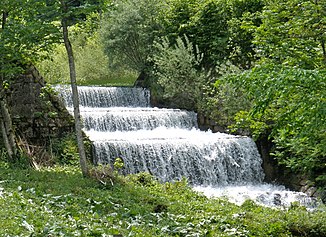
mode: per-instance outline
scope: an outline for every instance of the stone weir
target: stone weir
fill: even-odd
[[[238,204],[249,198],[263,205],[288,207],[295,200],[308,207],[315,207],[316,201],[301,192],[294,192],[287,190],[282,186],[273,185],[264,183],[264,175],[261,158],[254,142],[251,138],[244,136],[235,136],[223,133],[213,133],[209,131],[199,131],[196,113],[177,109],[152,108],[150,104],[150,95],[148,90],[141,88],[93,87],[79,87],[80,109],[84,124],[84,130],[93,143],[94,159],[95,164],[108,164],[112,165],[117,157],[123,158],[124,164],[123,172],[127,174],[143,172],[149,172],[163,182],[179,180],[185,177],[195,189],[209,196],[223,196]],[[71,113],[72,107],[70,87],[56,87]]]
[[[262,161],[259,155],[255,144],[250,138],[241,136],[234,136],[222,133],[203,132],[198,129],[196,113],[175,109],[151,108],[149,91],[142,88],[132,88],[78,87],[81,107],[81,115],[84,121],[85,132],[93,142],[95,163],[100,164],[113,164],[117,157],[124,159],[124,173],[149,172],[163,181],[179,180],[183,177],[187,178],[192,185],[220,185],[237,184],[258,183],[262,182],[264,175],[262,168]],[[72,110],[72,101],[69,87],[60,87],[59,91],[64,99],[68,109]]]

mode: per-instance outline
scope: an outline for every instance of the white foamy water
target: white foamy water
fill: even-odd
[[[250,137],[237,136],[221,133],[206,132],[198,130],[196,114],[192,112],[175,109],[150,108],[150,95],[148,90],[140,88],[92,87],[78,87],[81,107],[80,108],[85,132],[93,143],[95,164],[113,164],[117,157],[123,158],[124,164],[123,173],[128,174],[143,172],[148,172],[157,177],[163,182],[179,180],[185,177],[195,190],[203,193],[209,197],[226,197],[230,201],[240,205],[248,198],[260,204],[272,207],[288,207],[295,201],[311,208],[317,202],[302,193],[288,191],[283,187],[263,183],[264,175],[262,167],[262,160],[258,152],[256,145]],[[68,110],[72,112],[72,99],[69,87],[60,87],[58,91],[65,101]]]
[[[85,130],[92,130],[104,132],[126,131],[149,130],[153,130],[159,127],[172,128],[181,128],[190,130],[197,127],[196,118],[196,113],[174,109],[142,108],[121,108],[117,107],[111,108],[98,108],[90,110],[91,109],[83,107],[81,110],[81,114],[84,120]]]
[[[187,142],[191,143],[195,143],[199,145],[206,141],[214,141],[214,139],[231,139],[235,140],[239,138],[240,139],[248,139],[247,137],[235,136],[229,135],[224,133],[220,133],[204,132],[194,128],[191,130],[176,128],[158,127],[151,130],[124,131],[117,131],[108,133],[101,131],[97,131],[93,129],[87,131],[89,136],[91,140],[127,140],[131,141],[144,140],[155,140],[178,139],[187,139]]]
[[[195,186],[194,189],[196,191],[202,193],[206,196],[212,198],[225,198],[229,201],[233,203],[238,205],[242,205],[246,200],[252,200],[257,204],[269,207],[284,208],[290,208],[292,203],[297,203],[310,209],[316,208],[321,203],[317,199],[309,197],[307,194],[300,192],[295,192],[288,190],[283,186],[270,184],[264,184],[262,183],[254,185],[250,184],[244,186],[234,185],[217,187],[209,186]]]

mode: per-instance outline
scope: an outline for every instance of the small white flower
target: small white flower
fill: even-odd
[[[29,224],[26,220],[25,220],[24,219],[21,225],[27,229],[28,231],[33,232],[34,230],[34,226]]]

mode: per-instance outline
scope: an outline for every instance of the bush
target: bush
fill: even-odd
[[[273,153],[280,163],[285,165],[294,171],[306,173],[316,178],[318,182],[324,181],[323,175],[326,170],[325,162],[326,146],[326,129],[325,122],[326,116],[325,112],[326,102],[325,82],[326,70],[307,70],[271,64],[266,64],[257,67],[250,71],[228,77],[228,82],[245,91],[252,104],[248,111],[241,110],[236,116],[236,123],[233,128],[249,128],[256,138],[262,135],[269,134],[270,138],[275,144],[275,149]]]
[[[128,178],[131,182],[142,185],[143,186],[153,186],[157,184],[158,184],[158,182],[156,178],[150,174],[146,172],[142,172],[128,176]]]
[[[114,163],[113,168],[109,165],[99,165],[91,168],[89,172],[90,177],[94,179],[101,184],[105,186],[113,186],[114,184],[121,183],[119,184],[124,183],[124,177],[122,177],[119,173],[119,172],[124,166],[123,160],[120,158],[116,158]]]
[[[157,51],[153,56],[153,60],[155,72],[154,72],[157,77],[157,82],[163,87],[163,98],[168,99],[174,106],[192,110],[197,108],[200,101],[203,95],[203,86],[206,84],[207,76],[199,67],[202,57],[197,47],[194,46],[185,35],[184,38],[178,37],[175,45],[170,45],[168,38],[163,38],[162,41],[155,44]]]
[[[78,148],[75,136],[74,134],[70,134],[60,139],[53,139],[51,142],[52,153],[56,159],[56,161],[60,164],[64,164],[75,165],[79,164],[79,157]]]

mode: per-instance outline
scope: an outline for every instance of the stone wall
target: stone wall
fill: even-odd
[[[205,131],[210,130],[213,132],[217,132],[226,133],[228,132],[226,128],[220,125],[214,120],[201,114],[199,114],[198,113],[197,118],[198,125],[200,129]]]
[[[51,93],[51,88],[46,86],[46,84],[43,78],[34,66],[30,66],[25,73],[21,75],[11,82],[8,103],[11,109],[13,124],[16,130],[16,134],[31,143],[41,145],[47,143],[52,138],[59,138],[68,133],[72,132],[74,129],[73,117],[68,112],[61,101]]]

